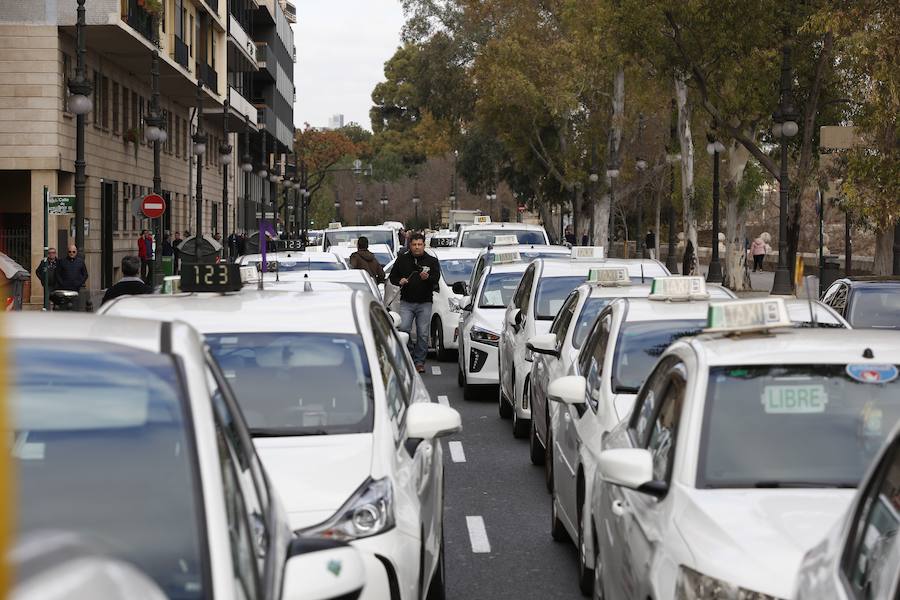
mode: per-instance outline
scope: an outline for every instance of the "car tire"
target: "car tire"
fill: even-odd
[[[512,426],[513,438],[520,439],[527,437],[530,430],[531,424],[530,419],[523,419],[518,416],[518,410],[513,404]],[[527,377],[523,387],[523,399],[528,387],[528,380]],[[513,379],[513,387],[515,391],[515,382]]]
[[[603,587],[602,570],[601,558],[595,544],[594,572],[592,600],[604,600],[605,596]]]
[[[432,329],[431,338],[435,353],[436,360],[443,362],[450,361],[450,352],[444,347],[443,328],[440,318],[435,318],[432,323]]]
[[[498,408],[499,416],[504,419],[508,419],[512,417],[514,412],[513,408],[505,398],[503,393],[502,384],[498,386]]]
[[[465,377],[463,371],[463,367],[460,365],[458,365],[458,369],[457,382],[458,387],[463,388],[466,386]]]
[[[533,418],[529,430],[529,450],[531,463],[536,466],[541,466],[545,464],[546,453],[537,436],[535,422]]]
[[[547,427],[547,444],[544,448],[544,483],[547,487],[547,492],[553,493],[553,434],[550,430],[550,427]]]
[[[435,571],[431,579],[426,596],[426,600],[445,600],[446,596],[445,575],[445,562],[444,543],[443,532],[439,549],[438,563]]]
[[[555,495],[551,495],[551,536],[554,541],[559,542],[566,542],[569,538],[564,526],[558,516],[556,509]]]
[[[585,516],[583,507],[579,512],[579,535],[577,553],[578,551],[578,581],[580,590],[584,596],[590,596],[592,592],[594,579],[594,571],[585,564],[584,518]],[[582,504],[584,500],[579,500]]]

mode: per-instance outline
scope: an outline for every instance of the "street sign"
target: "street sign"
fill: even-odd
[[[48,213],[52,215],[67,215],[74,214],[75,210],[75,195],[49,195],[48,206]]]
[[[148,194],[143,199],[141,205],[141,212],[148,218],[154,219],[159,218],[165,213],[166,205],[164,198],[157,194]]]
[[[518,204],[517,209],[519,213],[524,213],[527,209],[526,205],[519,205]]]

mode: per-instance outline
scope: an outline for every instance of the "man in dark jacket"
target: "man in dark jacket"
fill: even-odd
[[[411,352],[417,371],[421,373],[425,371],[424,365],[427,353],[429,330],[432,312],[432,297],[439,284],[441,275],[439,262],[437,258],[426,253],[424,236],[417,232],[409,235],[409,252],[399,255],[395,261],[390,276],[391,283],[400,288],[400,300],[401,331],[411,333],[414,321],[416,328],[416,343]]]
[[[46,258],[41,261],[35,272],[38,278],[47,289],[48,293],[54,291],[57,287],[56,270],[58,263],[57,249],[53,248],[49,248]]]
[[[88,278],[88,274],[84,260],[78,253],[75,244],[68,246],[67,257],[58,261],[56,269],[56,280],[57,284],[56,289],[60,290],[79,291],[84,285]]]
[[[141,265],[141,261],[139,257],[132,255],[128,255],[122,258],[121,265],[123,277],[115,284],[107,289],[102,300],[101,305],[118,296],[130,295],[151,294],[153,291],[152,287],[146,284],[139,276]]]
[[[153,241],[151,232],[143,229],[137,243],[138,249],[138,256],[141,262],[141,276],[144,281],[149,283],[152,279],[153,275]]]
[[[378,261],[376,257],[368,249],[368,239],[364,236],[359,236],[357,243],[357,251],[351,254],[349,261],[349,265],[351,269],[358,269],[367,271],[378,283],[382,283],[386,280],[382,265]]]

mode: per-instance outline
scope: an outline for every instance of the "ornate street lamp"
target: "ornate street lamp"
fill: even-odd
[[[720,153],[724,152],[725,148],[723,144],[717,140],[713,133],[707,134],[708,142],[706,149],[708,154],[713,157],[713,203],[712,226],[712,253],[707,276],[707,281],[711,283],[721,283],[723,279],[722,269],[719,254],[719,218],[720,198],[719,171]]]
[[[643,216],[643,201],[642,194],[639,194],[637,200],[637,212],[636,235],[636,258],[644,258]],[[639,157],[635,162],[635,167],[642,178],[648,166],[647,161]]]
[[[789,184],[788,165],[788,140],[796,135],[799,129],[797,122],[799,117],[793,102],[791,87],[792,74],[791,69],[791,48],[789,44],[785,43],[782,50],[781,95],[779,106],[773,115],[773,135],[780,140],[781,159],[779,183],[779,198],[780,202],[779,223],[779,255],[771,294],[776,295],[791,295],[792,289],[790,270],[788,263],[787,219],[788,205]]]
[[[388,203],[388,198],[386,190],[386,185],[384,182],[382,185],[382,191],[380,201],[382,208],[382,218],[383,222],[386,221],[386,210]]]
[[[493,189],[486,194],[486,198],[489,203],[489,215],[493,220],[493,204],[494,200],[498,197]]]
[[[418,226],[418,210],[420,199],[418,192],[418,176],[414,180],[414,189],[412,198],[412,202],[414,207],[415,217],[416,226]],[[451,195],[451,208],[455,200],[455,196]]]
[[[355,198],[354,202],[356,209],[356,216],[357,226],[361,225],[361,212],[363,205],[363,197],[361,188],[359,184],[357,184],[357,188],[355,194]]]
[[[195,204],[196,216],[195,259],[199,262],[202,235],[202,208],[203,204],[202,191],[203,156],[206,151],[207,135],[201,131],[202,115],[202,90],[203,84],[202,80],[198,78],[196,92],[196,100],[197,104],[196,111],[197,124],[195,133],[192,136],[192,153],[197,157],[196,206]]]
[[[71,95],[68,101],[69,108],[76,116],[76,148],[74,189],[75,193],[75,243],[79,252],[84,252],[85,195],[86,187],[85,136],[85,115],[93,110],[93,104],[91,98],[93,88],[91,82],[87,80],[85,73],[85,57],[86,51],[85,28],[85,0],[77,0],[76,41],[76,73],[74,78],[68,81],[68,89]]]

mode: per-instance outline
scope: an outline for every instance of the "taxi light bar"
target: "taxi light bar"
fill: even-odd
[[[342,223],[340,222],[329,222],[328,225],[327,229],[330,230],[342,229]]]
[[[602,267],[595,269],[590,269],[587,281],[590,284],[594,284],[602,286],[626,286],[631,284],[631,280],[626,267]]]
[[[165,276],[163,280],[161,291],[162,294],[176,294],[181,292],[180,284],[181,279],[180,275],[174,275],[172,276]]]
[[[474,222],[476,224],[489,224],[493,221],[491,221],[491,217],[487,215],[481,215],[475,217]]]
[[[262,267],[258,266],[245,266],[240,266],[240,275],[242,283],[245,284],[250,282],[254,282],[258,281],[259,277],[258,270]]]
[[[600,246],[573,246],[571,250],[571,258],[574,260],[604,260],[605,256],[604,247]]]
[[[752,331],[765,331],[773,328],[792,327],[792,323],[789,317],[783,298],[767,298],[709,304],[708,308],[707,327],[704,332],[730,332],[734,333]]]
[[[494,246],[518,245],[518,239],[516,235],[513,234],[509,235],[494,235]]]
[[[509,251],[507,252],[496,252],[492,254],[492,264],[506,264],[519,262],[523,259],[518,251]]]
[[[651,291],[648,298],[652,300],[681,300],[704,299],[710,298],[706,287],[706,283],[703,277],[691,276],[671,276],[669,277],[660,277],[654,278],[651,287]]]

